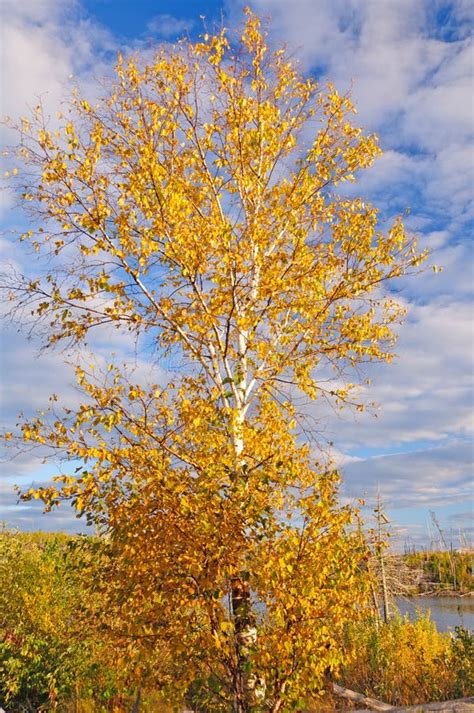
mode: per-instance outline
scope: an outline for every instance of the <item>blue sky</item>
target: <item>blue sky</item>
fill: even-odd
[[[409,208],[407,225],[433,252],[433,261],[445,269],[440,275],[428,271],[417,279],[400,283],[398,296],[410,309],[400,333],[396,363],[371,369],[372,387],[367,397],[378,402],[377,414],[339,417],[316,409],[344,473],[343,498],[365,495],[370,502],[379,489],[391,515],[398,542],[424,543],[428,538],[429,511],[434,510],[447,533],[472,532],[472,349],[473,345],[472,306],[473,264],[472,260],[473,104],[472,2],[427,0],[253,0],[250,7],[271,20],[270,43],[287,43],[306,70],[323,82],[330,78],[342,92],[350,88],[364,128],[377,132],[385,155],[361,178],[356,190],[379,206],[384,221]],[[4,0],[2,7],[2,113],[17,116],[25,113],[39,94],[52,114],[77,81],[92,95],[97,91],[96,79],[110,73],[117,50],[138,51],[186,32],[195,37],[205,21],[211,28],[215,21],[236,29],[242,19],[240,2],[129,0]],[[36,346],[10,326],[5,326],[2,341],[2,423],[7,426],[19,411],[42,407],[53,390],[74,401],[71,372],[58,353],[38,358]],[[10,484],[42,480],[52,472],[32,453],[13,460],[3,460],[0,484],[0,519],[30,529],[82,529],[67,509],[43,517],[36,506],[17,506]],[[0,243],[2,259],[22,266],[26,260],[5,230]],[[8,229],[18,221],[9,196],[0,193],[1,220]],[[97,347],[105,359],[109,350],[123,351],[123,341]],[[4,129],[1,142],[9,138]],[[145,357],[139,367],[147,368]]]
[[[201,27],[201,15],[211,22],[220,21],[221,13],[225,12],[223,3],[213,1],[193,2],[189,0],[179,0],[162,2],[154,0],[146,0],[138,2],[132,2],[128,0],[89,0],[81,4],[84,9],[107,27],[118,37],[133,42],[140,38],[156,34],[153,29],[159,22],[163,29],[167,17],[174,20],[177,30],[177,36],[181,33],[179,22],[195,31]],[[169,31],[165,31],[166,36]]]

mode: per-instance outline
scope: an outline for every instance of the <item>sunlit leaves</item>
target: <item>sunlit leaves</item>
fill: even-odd
[[[99,328],[117,329],[188,363],[188,370],[165,388],[134,383],[126,371],[109,364],[104,373],[79,367],[75,375],[84,400],[75,410],[41,415],[21,424],[21,438],[84,465],[80,473],[67,472],[51,487],[25,493],[26,498],[41,496],[47,509],[66,499],[107,537],[109,548],[96,583],[107,602],[109,633],[124,653],[146,662],[147,651],[164,652],[159,684],[177,699],[194,680],[206,691],[206,710],[219,710],[240,698],[236,680],[263,681],[266,693],[254,691],[251,708],[279,711],[315,694],[324,684],[324,670],[342,663],[334,638],[346,620],[357,616],[366,596],[362,573],[366,554],[358,536],[350,533],[351,511],[336,504],[337,479],[314,462],[297,407],[300,395],[364,408],[354,400],[354,367],[375,360],[390,360],[394,339],[393,326],[405,313],[386,290],[390,280],[414,271],[423,259],[399,219],[385,232],[379,228],[377,210],[365,201],[337,194],[339,184],[353,180],[380,154],[376,138],[353,123],[355,110],[349,97],[303,76],[285,51],[269,49],[258,18],[249,11],[240,44],[233,46],[225,32],[158,50],[154,58],[118,57],[115,82],[95,105],[76,95],[57,135],[52,134],[40,109],[22,124],[20,154],[34,178],[20,189],[31,213],[41,218],[41,227],[21,236],[50,258],[45,279],[13,279],[9,298],[43,326],[46,343],[79,346]],[[247,613],[247,641],[243,643],[231,597],[238,591],[257,597],[255,611]]]

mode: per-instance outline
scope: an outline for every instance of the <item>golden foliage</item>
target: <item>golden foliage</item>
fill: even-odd
[[[386,624],[378,625],[373,619],[353,625],[346,634],[351,661],[344,669],[343,674],[347,686],[396,706],[412,705],[429,701],[446,700],[472,695],[474,688],[473,648],[474,642],[472,635],[460,628],[455,634],[438,632],[428,615],[419,615],[415,621],[397,615]]]
[[[336,505],[336,478],[314,461],[299,424],[294,396],[303,393],[312,400],[324,396],[339,405],[354,404],[349,372],[367,361],[391,359],[393,327],[404,311],[383,288],[387,281],[413,271],[422,260],[399,218],[385,234],[377,226],[377,209],[361,199],[338,196],[337,187],[368,166],[380,152],[375,138],[353,124],[354,107],[348,97],[303,76],[284,51],[268,49],[259,19],[249,11],[239,47],[232,47],[224,32],[157,51],[152,61],[119,57],[111,90],[96,106],[76,96],[62,127],[53,134],[40,110],[22,123],[20,155],[38,179],[23,186],[23,197],[41,225],[21,236],[51,260],[45,279],[15,281],[10,298],[44,325],[46,342],[80,345],[97,327],[111,326],[134,334],[172,356],[185,355],[189,373],[163,388],[132,384],[126,373],[111,364],[104,374],[79,366],[76,377],[86,400],[73,412],[58,412],[53,401],[50,418],[42,415],[21,424],[23,440],[48,447],[84,465],[55,484],[23,495],[42,499],[48,508],[67,499],[108,537],[102,571],[95,584],[109,601],[103,627],[146,667],[150,651],[159,652],[158,685],[177,700],[192,683],[206,699],[207,710],[226,710],[233,700],[239,711],[289,709],[323,688],[325,669],[341,664],[334,640],[346,620],[357,616],[367,594],[361,573],[367,553],[358,536],[350,531],[351,510]],[[237,612],[239,597],[246,609]]]

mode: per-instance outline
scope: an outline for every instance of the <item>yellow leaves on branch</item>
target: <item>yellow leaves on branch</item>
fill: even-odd
[[[307,371],[316,363],[348,353],[381,357],[380,342],[391,337],[389,331],[370,332],[368,312],[365,330],[348,330],[352,298],[363,299],[385,281],[420,263],[399,220],[386,236],[376,231],[377,211],[359,199],[343,200],[333,192],[340,181],[353,180],[357,171],[370,165],[379,150],[374,136],[366,136],[349,120],[354,109],[349,97],[339,95],[331,84],[325,93],[313,80],[302,78],[280,50],[270,54],[258,18],[250,15],[241,41],[246,52],[235,55],[223,31],[196,44],[181,45],[174,53],[160,50],[153,63],[144,66],[138,59],[118,60],[118,83],[96,108],[77,97],[62,135],[65,141],[55,143],[48,129],[24,123],[25,141],[37,142],[43,154],[26,153],[32,163],[41,167],[41,182],[23,194],[54,225],[59,221],[67,239],[55,239],[46,231],[33,243],[39,248],[52,242],[55,254],[77,252],[98,266],[88,270],[87,291],[81,272],[71,273],[68,293],[55,284],[39,313],[55,313],[51,340],[82,340],[93,326],[112,319],[118,328],[156,330],[163,344],[178,344],[187,354],[207,365],[211,349],[203,343],[203,335],[227,333],[229,353],[234,356],[242,328],[250,340],[247,350],[253,369],[265,353],[265,374],[271,369],[274,376],[305,361]],[[321,122],[312,142],[298,140],[306,126],[316,118]],[[278,338],[270,341],[263,336],[265,320],[278,326]],[[155,295],[153,287],[157,270],[165,271],[161,294]],[[103,288],[110,294],[107,306],[96,304],[95,295]],[[345,304],[346,325],[336,317],[339,304]],[[295,348],[303,332],[310,349]],[[101,261],[107,264],[108,277],[99,272]]]
[[[266,612],[258,626],[258,642],[245,653],[253,675],[266,681],[268,699],[275,710],[317,693],[328,665],[336,669],[342,659],[333,642],[345,621],[357,616],[365,600],[364,547],[350,526],[352,511],[336,506],[337,479],[313,463],[300,424],[296,396],[323,397],[354,406],[349,371],[369,361],[391,359],[395,325],[404,312],[388,293],[389,281],[416,270],[424,258],[398,218],[386,233],[379,228],[377,209],[362,199],[338,195],[338,184],[353,180],[379,156],[378,140],[355,124],[351,98],[302,75],[285,50],[270,50],[259,19],[248,10],[245,29],[236,47],[223,32],[158,50],[154,58],[119,57],[111,90],[95,105],[75,95],[58,136],[50,132],[40,109],[20,126],[22,160],[35,176],[21,191],[29,212],[41,217],[41,227],[20,236],[48,255],[46,279],[15,279],[9,296],[43,325],[47,343],[81,344],[94,330],[114,327],[192,366],[167,388],[132,383],[127,374],[109,364],[104,374],[78,367],[76,375],[84,400],[76,409],[22,424],[22,437],[82,465],[57,480],[57,487],[28,491],[24,498],[41,497],[47,508],[67,499],[108,537],[104,556],[111,558],[98,577],[116,618],[119,644],[146,660],[147,647],[173,652],[166,676],[179,688],[212,672],[225,704],[235,700],[234,685],[242,658],[238,616],[228,603],[238,588],[254,592]]]

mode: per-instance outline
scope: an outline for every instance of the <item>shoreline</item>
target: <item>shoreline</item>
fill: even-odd
[[[443,597],[457,599],[470,598],[474,598],[474,591],[472,590],[467,591],[463,592],[458,592],[451,590],[432,590],[434,591],[420,592],[416,592],[408,594],[399,595],[395,595],[395,597],[406,599],[423,598],[429,597],[436,598],[441,598]]]

